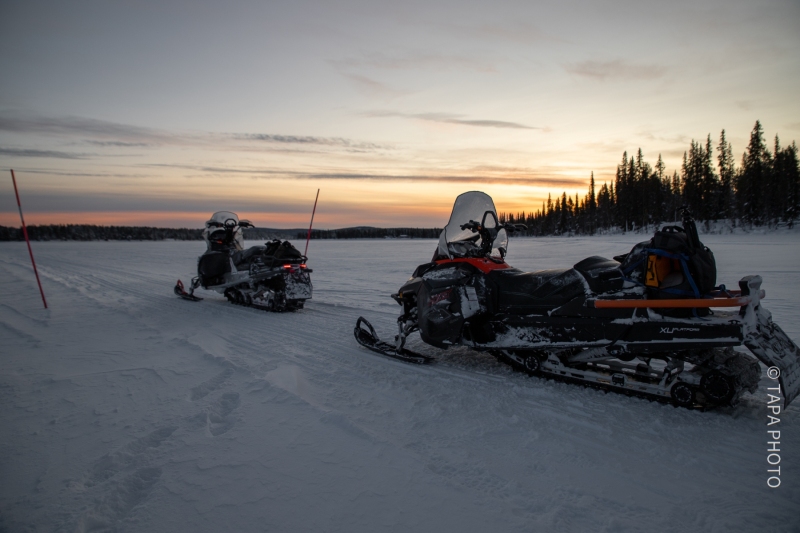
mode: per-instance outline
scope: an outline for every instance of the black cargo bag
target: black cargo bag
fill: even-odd
[[[701,243],[692,222],[686,229],[679,226],[667,226],[656,232],[652,239],[636,245],[624,259],[620,269],[633,280],[646,286],[651,297],[660,298],[700,297],[716,288],[716,265],[713,252]]]

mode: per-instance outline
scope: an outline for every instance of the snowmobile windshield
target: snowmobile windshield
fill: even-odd
[[[459,195],[456,200],[448,223],[440,235],[439,244],[439,255],[452,258],[459,257],[473,257],[481,255],[481,249],[485,249],[482,234],[471,229],[462,229],[461,226],[474,222],[486,228],[492,239],[490,255],[501,259],[508,247],[508,237],[505,229],[498,229],[499,224],[495,207],[492,198],[483,192],[473,191]],[[488,234],[484,230],[483,235]]]
[[[239,221],[238,215],[232,212],[225,211],[221,211],[213,214],[210,219],[206,223],[206,227],[215,226],[224,226],[227,220],[232,220],[236,222],[236,225],[238,225]]]

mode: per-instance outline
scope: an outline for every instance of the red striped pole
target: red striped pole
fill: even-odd
[[[313,221],[320,189],[318,189],[315,200],[314,207],[313,207],[311,220],[307,236],[307,240],[304,253],[305,254],[302,255],[307,256],[307,251],[309,243]]]
[[[24,219],[14,173],[13,169],[11,169],[11,173],[17,202],[22,225],[23,232],[28,248],[34,271],[41,296],[45,309],[48,308],[47,304],[36,266],[28,234]]]

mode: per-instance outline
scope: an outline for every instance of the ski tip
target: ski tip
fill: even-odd
[[[174,294],[178,296],[183,299],[191,301],[200,301],[203,299],[185,291],[184,285],[181,280],[178,280],[173,290]]]
[[[365,318],[360,316],[357,321],[354,330],[355,337],[359,344],[366,345],[373,345],[380,341],[373,327]]]

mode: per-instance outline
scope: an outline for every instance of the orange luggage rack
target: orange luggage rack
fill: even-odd
[[[588,306],[596,308],[700,308],[723,307],[742,307],[748,305],[751,301],[751,296],[733,296],[735,297],[688,299],[665,299],[661,300],[647,299],[602,299],[588,300]],[[760,289],[759,299],[765,298],[765,291]]]

